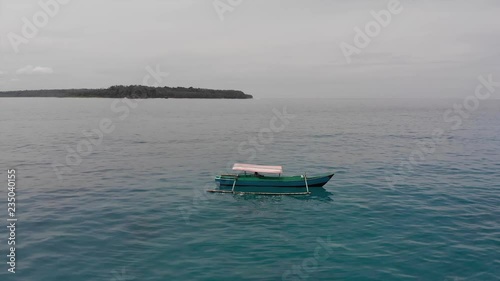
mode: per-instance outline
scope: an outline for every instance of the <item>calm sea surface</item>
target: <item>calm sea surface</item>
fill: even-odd
[[[0,102],[0,174],[3,188],[1,192],[1,253],[0,280],[74,281],[85,280],[123,281],[132,280],[409,280],[485,281],[500,279],[500,100],[481,101],[477,109],[461,115],[446,112],[463,100],[343,100],[339,99],[173,100],[149,100],[128,104],[110,99],[2,98]],[[214,187],[213,175],[228,171],[233,162],[284,165],[286,175],[335,173],[324,195],[309,197],[277,197],[207,194],[204,190]],[[16,275],[7,272],[7,168],[17,168]]]

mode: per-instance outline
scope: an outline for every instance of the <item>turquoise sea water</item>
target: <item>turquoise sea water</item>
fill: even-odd
[[[78,281],[83,280],[119,281],[124,280],[398,280],[500,280],[500,100],[482,101],[477,109],[457,119],[453,113],[444,118],[443,114],[461,100],[338,100],[334,99],[260,100],[147,100],[131,106],[108,99],[9,99],[0,99],[1,177],[6,186],[8,168],[17,168],[17,259],[16,274],[7,273],[7,228],[2,227],[0,280]],[[321,174],[333,171],[337,173],[325,187],[325,195],[310,197],[274,197],[208,194],[203,191],[213,187],[213,176],[228,169],[233,162],[284,165],[285,174]],[[91,154],[73,160],[74,150],[86,151],[81,143],[89,138],[98,144],[90,146]],[[7,225],[6,187],[0,195],[2,224]],[[85,137],[82,131],[98,130],[100,121],[113,132]],[[55,162],[66,166],[66,156],[72,163],[57,176],[52,166]],[[285,111],[292,115],[280,120],[276,114]],[[440,138],[432,137],[435,131],[443,130]]]

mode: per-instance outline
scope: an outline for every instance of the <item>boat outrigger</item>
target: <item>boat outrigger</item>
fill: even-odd
[[[270,166],[235,163],[232,170],[244,172],[239,174],[229,174],[217,175],[214,180],[219,184],[219,189],[209,190],[207,192],[218,193],[237,193],[267,195],[310,195],[312,188],[322,187],[332,178],[334,173],[320,176],[307,177],[306,174],[297,176],[281,176],[283,171],[282,166]],[[275,174],[271,176],[260,173]]]

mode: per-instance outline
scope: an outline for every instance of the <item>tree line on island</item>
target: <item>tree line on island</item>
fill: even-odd
[[[91,98],[122,98],[137,99],[160,98],[215,99],[252,99],[252,95],[245,94],[244,92],[236,90],[218,90],[198,88],[188,87],[190,88],[180,87],[153,87],[138,85],[132,85],[130,86],[112,86],[106,89],[75,89],[53,90],[32,90],[12,91],[0,92],[0,97],[58,97],[63,98],[68,97]]]

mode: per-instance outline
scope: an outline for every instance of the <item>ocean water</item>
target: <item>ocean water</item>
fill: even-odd
[[[0,195],[2,224],[7,225],[7,168],[17,168],[16,274],[7,272],[7,228],[2,226],[0,280],[47,281],[103,280],[108,281],[137,280],[416,280],[478,281],[500,280],[500,100],[480,101],[477,109],[459,114],[447,112],[463,100],[290,99],[220,100],[147,100],[138,102],[107,99],[3,98],[0,102],[0,174],[4,188]],[[228,171],[233,162],[283,165],[286,174],[318,174],[335,172],[323,195],[306,197],[272,197],[205,193],[205,189],[214,188],[213,176]]]

